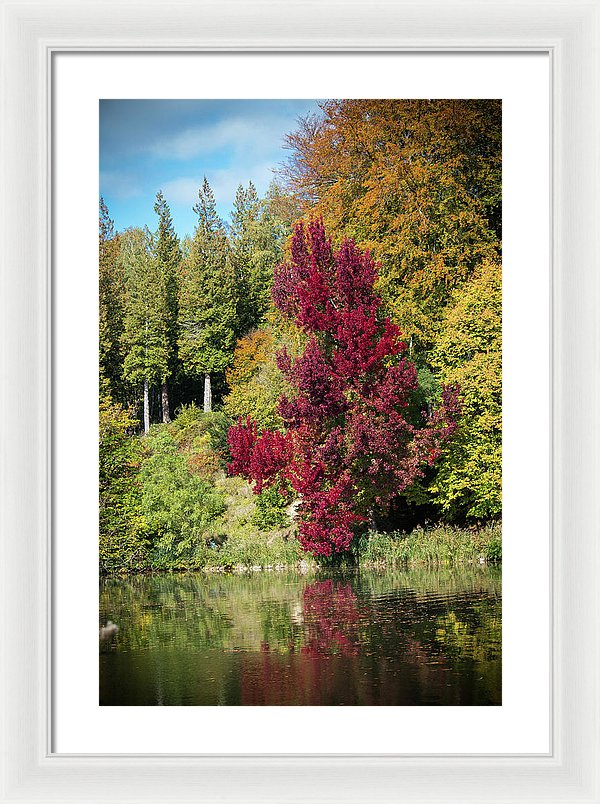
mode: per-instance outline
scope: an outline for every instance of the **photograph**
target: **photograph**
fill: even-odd
[[[99,101],[98,401],[99,405],[99,705],[113,706],[502,706],[502,101],[498,99],[105,99]]]

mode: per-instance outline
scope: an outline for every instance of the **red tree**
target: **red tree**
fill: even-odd
[[[305,550],[326,556],[347,550],[356,532],[370,520],[375,509],[386,509],[391,499],[412,484],[440,454],[440,446],[455,430],[459,405],[457,388],[444,388],[441,406],[417,428],[404,417],[412,394],[417,388],[416,367],[403,356],[406,348],[397,326],[381,313],[381,298],[373,291],[378,271],[368,252],[361,253],[348,238],[335,254],[320,221],[312,221],[307,228],[300,224],[295,227],[291,247],[291,258],[275,270],[273,298],[278,309],[309,336],[303,355],[294,360],[284,351],[278,355],[278,365],[295,392],[291,398],[283,396],[278,404],[285,432],[261,431],[252,421],[240,422],[228,431],[232,458],[229,471],[254,481],[256,494],[275,481],[286,480],[300,497],[299,538]]]

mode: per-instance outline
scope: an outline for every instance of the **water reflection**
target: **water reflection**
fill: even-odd
[[[100,594],[100,623],[114,622],[119,629],[100,643],[100,703],[106,705],[490,705],[501,704],[501,570],[479,566],[450,570],[412,570],[309,576],[292,573],[259,573],[248,576],[164,575],[102,580]]]

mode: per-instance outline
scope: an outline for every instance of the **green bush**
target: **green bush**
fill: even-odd
[[[136,424],[125,410],[109,398],[101,398],[99,413],[99,563],[102,574],[122,571],[133,572],[143,567],[147,559],[147,545],[144,537],[145,523],[142,511],[142,493],[138,475],[141,453],[139,438],[130,434]]]
[[[176,443],[166,427],[160,425],[151,429],[146,441],[149,452],[143,463],[140,476],[142,485],[142,508],[152,546],[151,555],[151,566],[158,568],[175,568],[202,565],[207,549],[207,529],[224,511],[223,496],[207,482],[189,471],[183,454],[178,451]]]
[[[255,508],[250,521],[254,525],[262,530],[269,530],[275,528],[284,527],[289,524],[289,518],[286,513],[286,509],[290,502],[289,496],[284,496],[281,492],[279,485],[263,489],[262,492],[255,497]]]
[[[489,543],[486,545],[485,552],[486,560],[492,563],[499,563],[502,559],[502,543],[500,533],[496,536],[493,536]]]
[[[195,405],[184,405],[178,412],[177,417],[167,427],[168,431],[178,448],[189,456],[201,454],[215,458],[215,468],[223,468],[229,458],[227,438],[228,431],[233,422],[231,418],[221,411],[204,412]]]

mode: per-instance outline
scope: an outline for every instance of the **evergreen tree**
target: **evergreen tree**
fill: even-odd
[[[290,231],[271,210],[266,202],[260,200],[253,183],[249,182],[247,189],[240,185],[237,191],[232,215],[231,236],[232,258],[238,291],[238,324],[237,333],[238,337],[245,334],[263,322],[265,315],[271,307],[271,293],[274,269],[283,258],[283,243]]]
[[[157,258],[154,253],[154,240],[148,230],[130,229],[124,232],[121,239],[121,259],[124,267],[127,290],[123,342],[125,348],[124,375],[132,384],[143,386],[144,431],[148,432],[150,421],[149,388],[153,385],[162,384],[168,376],[171,359],[168,332],[168,318],[163,274]]]
[[[176,375],[178,360],[177,336],[178,332],[178,305],[179,289],[178,274],[182,257],[179,241],[175,232],[169,207],[160,190],[157,194],[154,210],[159,217],[158,228],[155,237],[155,255],[162,280],[162,287],[164,294],[164,303],[165,323],[169,354],[169,362],[167,375],[162,382],[161,391],[162,420],[166,423],[171,420],[168,382]]]
[[[204,377],[204,409],[208,411],[212,406],[211,375],[222,375],[231,361],[235,344],[236,314],[236,299],[234,278],[225,226],[217,213],[214,195],[205,176],[194,210],[199,217],[188,258],[183,263],[179,304],[179,355],[187,373],[198,378]]]
[[[123,400],[123,351],[121,342],[123,331],[124,282],[119,258],[119,236],[114,234],[114,226],[103,198],[100,198],[99,225],[99,357],[100,391],[102,397],[110,396],[114,399]]]

